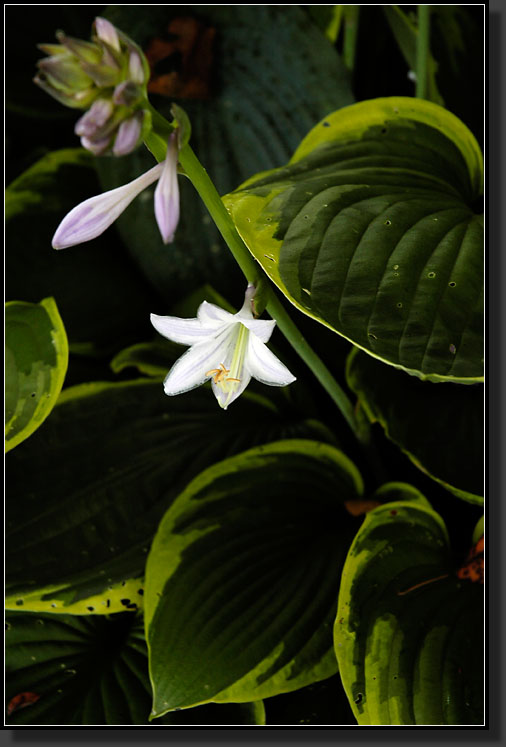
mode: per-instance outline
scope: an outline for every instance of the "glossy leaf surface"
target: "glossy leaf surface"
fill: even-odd
[[[146,570],[145,617],[154,695],[153,715],[158,716],[172,709],[208,701],[250,701],[290,691],[332,675],[336,670],[330,627],[334,619],[342,562],[359,521],[345,510],[345,502],[359,499],[363,489],[360,474],[342,452],[323,443],[300,440],[287,440],[251,449],[205,471],[190,484],[165,515],[153,543]]]
[[[336,653],[344,686],[359,725],[481,725],[483,721],[483,588],[480,584],[458,578],[449,550],[446,529],[440,516],[425,504],[400,501],[379,507],[368,514],[351,547],[344,566],[334,633]]]
[[[47,417],[53,408],[63,385],[68,363],[68,344],[65,328],[53,298],[45,298],[39,305],[17,301],[8,303],[5,310],[5,359],[6,389],[5,412],[6,452],[23,441],[37,429]]]
[[[362,102],[330,114],[306,136],[286,167],[255,176],[224,200],[249,249],[275,283],[298,308],[340,334],[376,358],[424,379],[470,383],[483,379],[483,220],[472,207],[482,190],[482,155],[472,134],[454,115],[428,101],[397,97]]]

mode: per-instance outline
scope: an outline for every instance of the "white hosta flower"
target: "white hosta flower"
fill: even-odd
[[[210,380],[219,405],[226,410],[229,405],[240,396],[252,378],[270,386],[286,386],[296,379],[286,367],[266,346],[276,324],[274,320],[254,319],[251,304],[256,289],[250,283],[246,291],[244,305],[238,313],[232,314],[213,304],[204,301],[199,307],[196,318],[188,319],[151,315],[151,321],[156,330],[167,339],[191,347],[174,364],[164,381],[164,392],[171,397],[191,390]]]
[[[155,215],[164,243],[172,242],[179,219],[179,193],[177,175],[178,152],[177,141],[177,133],[173,132],[170,136],[165,160],[152,168],[131,182],[125,185],[88,199],[78,205],[67,214],[55,232],[52,242],[53,249],[62,249],[89,241],[101,235],[142,191],[155,182],[159,181],[155,193]],[[127,139],[132,135],[127,130],[123,135]]]

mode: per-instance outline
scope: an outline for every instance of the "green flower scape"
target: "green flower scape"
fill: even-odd
[[[6,724],[12,727],[82,726],[209,727],[484,726],[483,515],[483,171],[480,73],[484,6],[226,6],[115,5],[103,6],[30,6],[34,21],[23,35],[7,33],[6,348]],[[19,28],[25,9],[6,8],[7,29]]]

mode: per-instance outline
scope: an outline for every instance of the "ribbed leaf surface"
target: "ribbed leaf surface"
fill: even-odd
[[[224,200],[246,244],[268,274],[298,308],[338,332],[376,358],[423,378],[468,383],[483,378],[483,219],[474,212],[474,202],[481,193],[482,173],[481,153],[471,133],[451,113],[427,101],[398,98],[362,102],[329,115],[306,137],[287,166],[252,178]]]
[[[148,676],[147,653],[141,618],[131,615],[115,615],[107,617],[9,613],[6,622],[6,653],[8,726],[37,725],[95,725],[100,726],[147,725],[151,703],[151,689]],[[200,724],[237,725],[265,723],[262,703],[250,703],[242,705],[211,705],[167,715],[156,724],[190,726]]]
[[[422,503],[393,502],[377,508],[368,514],[351,547],[344,566],[334,633],[335,647],[344,686],[359,725],[483,725],[483,588],[480,584],[459,578],[450,557],[445,526],[438,514]]]
[[[342,563],[359,521],[346,511],[344,503],[361,497],[362,479],[354,466],[339,450],[320,442],[289,440],[258,447],[229,459],[205,471],[189,485],[165,515],[153,543],[146,570],[145,617],[154,695],[153,714],[157,716],[173,709],[208,701],[252,701],[293,690],[332,675],[337,670],[331,636]]]
[[[9,455],[7,495],[7,594],[10,607],[27,609],[68,611],[84,613],[134,609],[142,603],[139,585],[151,541],[160,520],[172,501],[201,470],[250,446],[284,437],[314,436],[325,439],[325,429],[315,423],[281,413],[265,399],[246,394],[226,414],[218,407],[210,389],[199,389],[179,397],[167,398],[160,381],[140,381],[117,384],[92,384],[66,389],[52,414],[35,435]]]
[[[484,398],[483,385],[465,386],[441,386],[418,380],[383,364],[355,349],[349,355],[347,367],[347,384],[358,395],[359,401],[372,422],[379,421],[387,434],[409,457],[418,467],[457,496],[474,503],[483,504],[484,478]]]

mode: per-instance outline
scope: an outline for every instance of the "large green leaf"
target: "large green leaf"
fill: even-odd
[[[54,406],[63,384],[68,364],[68,342],[64,326],[53,298],[47,298],[36,304],[16,301],[8,303],[5,310],[5,416],[6,452],[23,441],[37,429],[50,413]]]
[[[333,440],[328,431],[315,421],[307,421],[292,413],[281,412],[265,398],[247,393],[227,412],[220,410],[208,386],[175,398],[166,397],[161,382],[145,380],[118,384],[96,383],[66,389],[49,418],[31,438],[9,454],[7,494],[7,595],[10,608],[85,613],[134,609],[141,604],[143,572],[149,546],[160,520],[173,500],[199,472],[220,460],[252,446],[285,437],[308,437]]]
[[[461,580],[451,559],[445,526],[438,514],[424,504],[399,501],[378,507],[368,514],[351,547],[344,566],[334,633],[340,672],[350,703],[360,725],[479,725],[483,723],[483,598],[481,585]]]
[[[191,145],[221,193],[227,192],[260,169],[272,168],[285,162],[306,132],[330,111],[353,101],[347,74],[335,49],[304,11],[296,6],[172,6],[168,5],[150,6],[149,14],[139,5],[112,5],[104,13],[112,22],[134,38],[149,53],[157,45],[166,49],[166,57],[151,60],[155,79],[163,73],[189,88],[190,82],[199,83],[211,78],[207,98],[195,98],[181,87],[172,94],[154,96],[155,107],[170,120],[170,107],[174,99],[186,110],[192,122]],[[164,247],[154,217],[152,187],[134,202],[117,222],[121,236],[146,276],[168,298],[179,297],[183,292],[211,279],[217,290],[225,294],[241,283],[241,274],[192,185],[184,178],[180,178],[181,218],[173,244]],[[104,188],[113,188],[132,179],[153,165],[153,158],[146,150],[141,149],[122,159],[99,159],[97,165]],[[186,39],[180,29],[186,29]]]
[[[105,617],[14,613],[6,615],[6,657],[8,720],[8,726],[34,725],[91,725],[100,726],[149,725],[151,690],[148,673],[147,652],[141,619],[133,615],[123,614]],[[210,705],[167,715],[156,725],[257,725],[265,723],[262,703],[249,703],[241,705]]]
[[[466,386],[439,386],[407,376],[403,372],[384,365],[354,348],[349,357],[347,367],[347,384],[358,396],[360,402],[371,421],[378,421],[385,430],[386,434],[402,449],[417,466],[457,496],[474,503],[483,504],[484,456],[484,394],[482,385]]]
[[[47,154],[9,185],[6,191],[6,299],[38,302],[42,297],[53,296],[65,322],[69,343],[94,342],[96,346],[115,350],[150,333],[149,313],[153,310],[153,292],[147,293],[147,285],[124,250],[119,245],[112,231],[86,244],[56,252],[51,246],[52,237],[59,223],[70,209],[86,198],[101,191],[92,167],[93,157],[82,149],[66,149]]]
[[[340,110],[322,120],[305,138],[286,167],[258,175],[224,198],[242,237],[257,260],[282,291],[300,310],[336,331],[376,358],[423,378],[438,381],[474,382],[483,378],[483,220],[472,208],[482,191],[482,154],[471,132],[451,113],[427,101],[400,97],[366,101]]]
[[[254,700],[290,691],[332,675],[337,669],[330,636],[343,560],[359,522],[343,505],[360,497],[363,489],[360,473],[341,451],[323,443],[303,440],[287,440],[252,449],[207,469],[190,484],[165,515],[154,540],[146,568],[145,618],[154,696],[153,713],[155,717],[178,707],[186,707],[210,700],[232,702]]]

